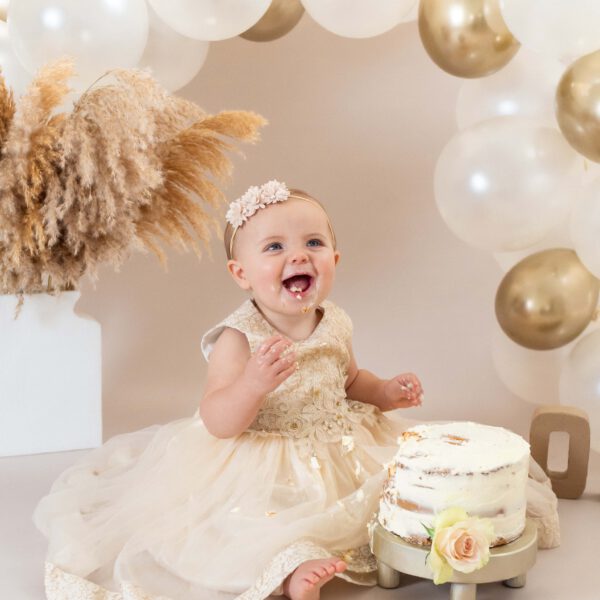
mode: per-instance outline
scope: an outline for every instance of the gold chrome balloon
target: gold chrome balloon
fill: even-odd
[[[421,0],[419,11],[419,31],[422,42],[429,55],[438,66],[450,74],[465,78],[474,78],[488,75],[498,70],[508,63],[517,51],[520,45],[507,28],[502,17],[497,0]]]
[[[515,342],[527,348],[538,350],[558,348],[573,340],[585,329],[594,315],[598,302],[600,283],[583,265],[573,250],[558,248],[543,251],[530,255],[518,263],[505,275],[497,291],[495,305],[497,319],[504,332]]]
[[[600,50],[580,58],[570,65],[563,75],[558,85],[556,93],[556,115],[559,126],[564,136],[574,149],[593,161],[600,162]]]
[[[239,36],[252,41],[272,41],[288,33],[297,24],[304,13],[304,8],[299,0],[273,0],[268,10],[258,22],[252,27]]]

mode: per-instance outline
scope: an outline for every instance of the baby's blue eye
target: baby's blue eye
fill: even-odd
[[[312,239],[307,242],[307,245],[312,246],[322,246],[323,244],[321,240],[317,239]]]
[[[273,242],[266,247],[265,250],[277,250],[282,249],[282,247],[281,243],[277,242]]]

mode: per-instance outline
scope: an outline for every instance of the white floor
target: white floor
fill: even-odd
[[[44,600],[43,567],[46,544],[45,538],[34,528],[30,516],[39,498],[46,493],[55,477],[85,451],[76,451],[50,454],[4,458],[0,459],[0,600]],[[586,492],[579,500],[560,500],[562,544],[558,549],[539,552],[536,566],[530,571],[526,587],[522,589],[510,589],[496,583],[478,586],[477,600],[599,600],[600,595],[600,456],[592,452]],[[341,581],[334,582],[325,588],[321,597],[325,600],[357,599],[390,600],[444,599],[449,597],[449,585],[436,587],[429,581],[407,577],[399,589],[389,590],[356,587]]]

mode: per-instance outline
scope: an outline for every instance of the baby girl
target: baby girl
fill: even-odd
[[[285,554],[301,539],[312,540],[313,549],[290,563],[289,572],[279,574],[280,591],[293,599],[318,598],[319,588],[337,574],[364,584],[368,570],[342,558],[357,553],[368,560],[366,519],[375,510],[381,485],[382,464],[377,460],[375,449],[394,449],[400,426],[381,415],[381,411],[418,406],[423,397],[420,381],[410,372],[385,381],[356,365],[351,342],[351,321],[343,310],[328,300],[340,254],[329,218],[319,202],[306,193],[273,181],[251,189],[229,207],[225,237],[228,270],[236,283],[252,295],[237,311],[204,337],[203,348],[210,355],[207,386],[199,410],[207,430],[216,437],[239,439],[238,459],[247,469],[246,455],[254,455],[258,444],[265,463],[260,470],[270,465],[274,487],[269,490],[261,477],[249,493],[270,500],[264,507],[267,515],[276,503],[277,519],[268,519],[267,530],[277,526],[276,542],[268,538],[254,541],[258,560]],[[359,502],[363,507],[350,519],[347,505]]]

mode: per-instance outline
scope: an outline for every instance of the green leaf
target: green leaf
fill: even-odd
[[[426,531],[428,535],[431,539],[433,539],[435,531],[434,528],[429,528],[428,526],[421,522],[422,525]]]

